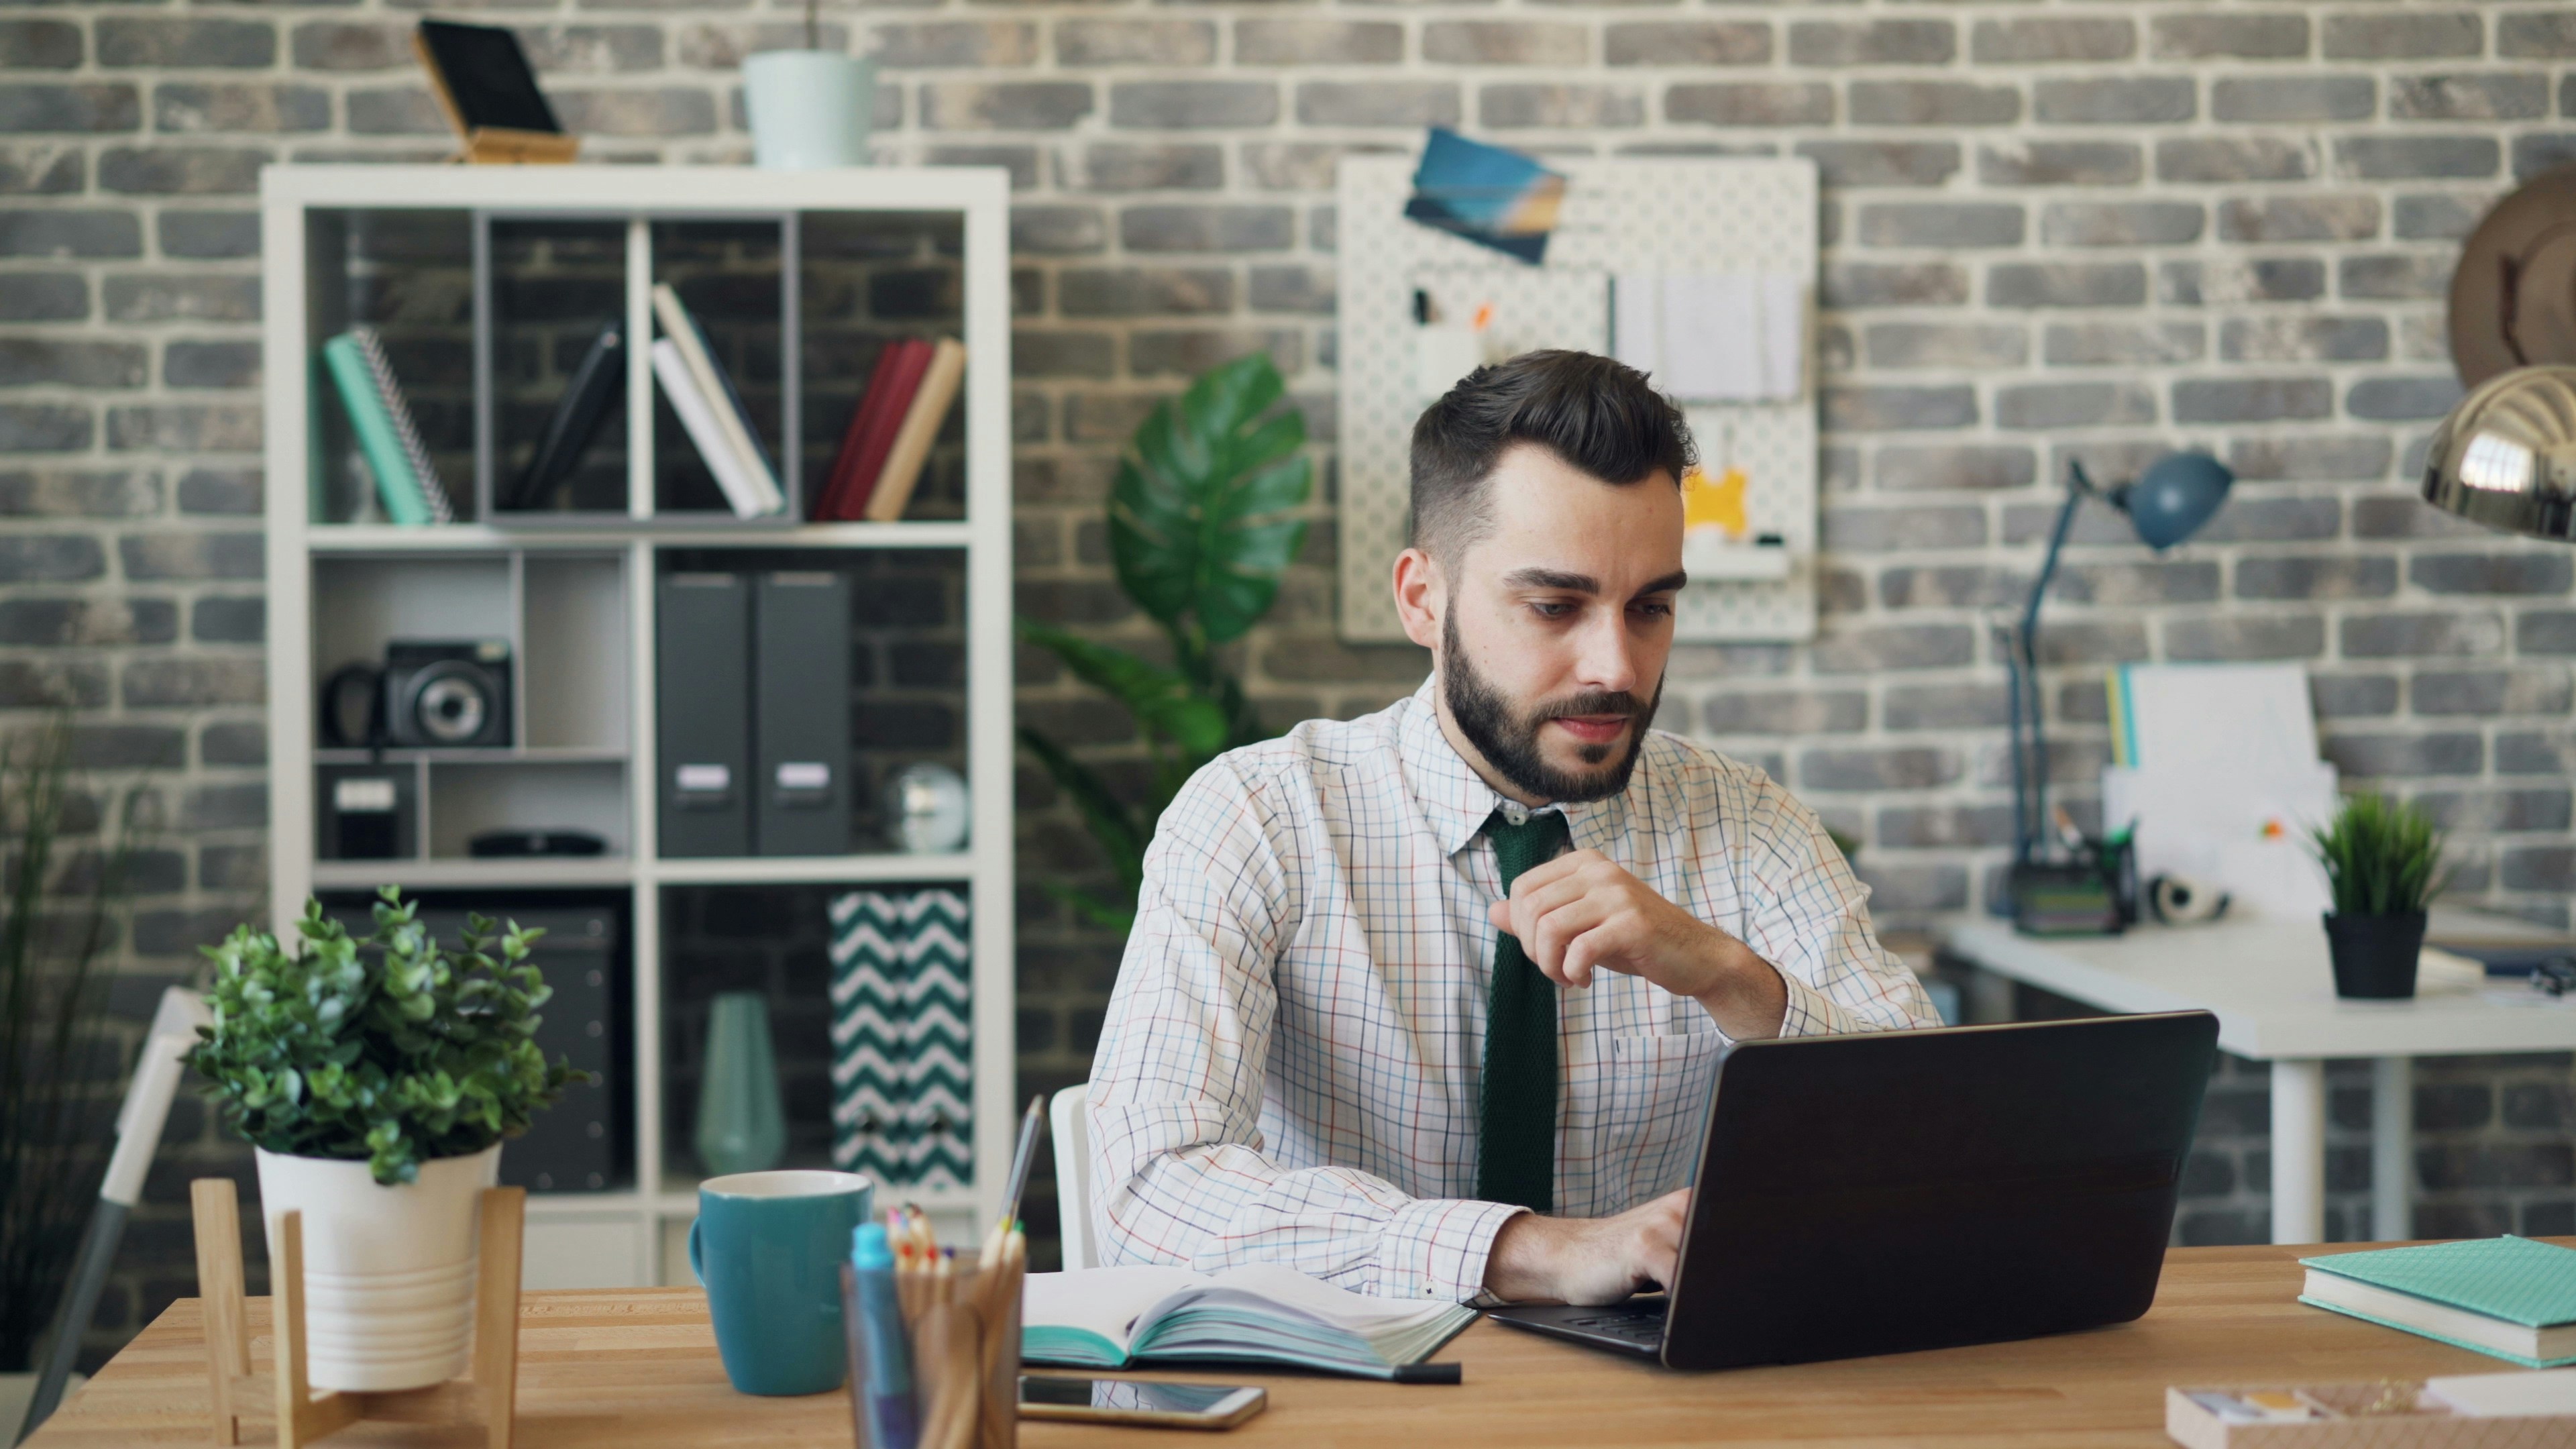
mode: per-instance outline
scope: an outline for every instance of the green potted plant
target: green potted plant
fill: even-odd
[[[2348,795],[2332,822],[2311,832],[2312,845],[2327,875],[2334,910],[2323,918],[2339,997],[2390,1000],[2413,996],[2429,903],[2448,877],[2441,867],[2444,838],[2427,813],[2374,793]]]
[[[101,1080],[89,1065],[110,1049],[103,1016],[112,963],[105,959],[124,908],[124,829],[94,857],[69,853],[64,838],[88,806],[71,775],[72,730],[69,718],[57,718],[44,728],[0,741],[0,838],[7,841],[8,868],[0,884],[0,1439],[15,1436],[35,1384],[38,1346],[62,1297],[98,1194],[116,1103],[113,1079]]]
[[[1111,559],[1121,588],[1162,630],[1171,662],[1157,662],[1042,624],[1021,620],[1021,635],[1055,655],[1075,676],[1117,699],[1135,719],[1152,761],[1142,801],[1129,801],[1055,740],[1024,726],[1019,739],[1078,808],[1118,882],[1110,893],[1048,887],[1087,920],[1122,930],[1132,923],[1145,853],[1162,810],[1189,775],[1220,752],[1269,738],[1218,650],[1247,633],[1274,602],[1283,572],[1302,547],[1307,524],[1293,515],[1309,498],[1312,475],[1302,414],[1280,405],[1285,385],[1268,355],[1256,351],[1201,374],[1179,398],[1158,403],[1135,432],[1114,478],[1108,518]]]
[[[367,1392],[440,1384],[464,1371],[470,1346],[476,1194],[496,1183],[500,1147],[574,1082],[589,1079],[559,1058],[549,1065],[532,1039],[549,990],[527,956],[537,934],[511,926],[496,942],[491,921],[473,915],[455,953],[444,951],[390,886],[374,909],[374,932],[357,939],[312,901],[298,927],[302,949],[289,953],[274,937],[245,925],[205,953],[214,964],[206,999],[215,1021],[189,1055],[228,1124],[253,1144],[273,1262],[276,1214],[303,1212],[311,1381],[318,1387]]]

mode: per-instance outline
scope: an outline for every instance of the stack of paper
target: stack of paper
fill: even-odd
[[[2265,665],[2122,665],[2110,678],[2110,714],[2116,763],[2104,770],[2104,823],[2111,830],[2133,824],[2138,876],[2179,875],[2233,896],[2235,909],[2276,918],[2315,917],[2331,905],[2322,870],[2309,852],[2308,831],[2330,819],[2337,806],[2336,770],[2319,758],[2303,666]]]

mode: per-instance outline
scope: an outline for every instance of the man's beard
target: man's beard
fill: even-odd
[[[1441,663],[1443,695],[1460,730],[1491,767],[1518,790],[1544,801],[1576,803],[1608,798],[1624,791],[1640,756],[1645,732],[1659,702],[1662,682],[1659,678],[1654,697],[1641,703],[1632,693],[1584,692],[1542,705],[1525,716],[1515,712],[1512,702],[1474,669],[1462,648],[1454,609],[1444,624],[1444,647]],[[1567,716],[1602,716],[1619,714],[1632,718],[1624,753],[1609,769],[1578,774],[1557,770],[1544,760],[1540,742],[1541,731],[1548,721]],[[1589,744],[1578,747],[1578,757],[1597,766],[1610,759],[1610,744]]]

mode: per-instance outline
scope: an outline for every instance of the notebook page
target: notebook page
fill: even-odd
[[[1129,1346],[1132,1326],[1144,1311],[1189,1288],[1208,1285],[1210,1280],[1182,1267],[1136,1265],[1051,1273],[1029,1273],[1024,1280],[1023,1327],[1075,1328],[1099,1335],[1125,1352]]]
[[[1447,1315],[1456,1305],[1441,1300],[1377,1298],[1348,1291],[1281,1265],[1253,1264],[1226,1270],[1201,1281],[1214,1287],[1238,1291],[1306,1314],[1345,1331],[1372,1338],[1417,1322]]]

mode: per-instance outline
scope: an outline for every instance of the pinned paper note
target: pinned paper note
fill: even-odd
[[[1615,280],[1613,305],[1615,356],[1648,375],[1670,396],[1693,402],[1770,402],[1794,400],[1805,393],[1805,289],[1802,277],[1778,273],[1669,274],[1621,273]]]

